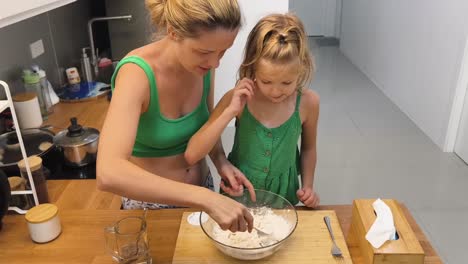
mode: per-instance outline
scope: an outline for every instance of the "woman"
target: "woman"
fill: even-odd
[[[132,209],[145,207],[156,208],[165,208],[173,206],[185,206],[201,208],[220,224],[221,228],[233,231],[252,231],[253,218],[245,207],[231,199],[211,191],[212,187],[212,179],[205,159],[189,167],[183,155],[190,137],[206,122],[213,107],[213,98],[214,70],[227,49],[231,47],[240,27],[241,16],[237,0],[147,0],[146,5],[151,15],[154,26],[165,33],[162,39],[132,51],[119,63],[112,81],[113,96],[101,134],[97,164],[98,189],[115,193],[123,197],[123,208]],[[220,142],[210,151],[210,156],[223,180],[229,182],[231,186],[228,192],[239,193],[245,185],[255,200],[252,184],[226,158]]]

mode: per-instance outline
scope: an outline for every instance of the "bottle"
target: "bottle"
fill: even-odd
[[[53,113],[52,102],[49,92],[49,83],[46,77],[46,74],[44,70],[40,69],[37,65],[32,65],[32,70],[39,75],[41,87],[41,91],[42,97],[44,101],[44,104],[48,114],[52,114]]]
[[[79,84],[81,81],[78,71],[76,67],[72,67],[67,69],[66,70],[67,78],[70,85],[77,84]]]
[[[77,69],[76,67],[73,67],[66,69],[66,73],[69,85],[69,91],[73,93],[79,92],[80,90],[80,84],[81,80]]]
[[[113,73],[114,70],[112,61],[110,59],[106,58],[101,58],[103,59],[100,59],[98,64],[99,72],[99,81],[104,83],[106,84],[110,84]]]
[[[34,73],[34,72],[28,69],[24,69],[26,70],[23,70],[23,79],[25,90],[28,92],[32,92],[36,94],[38,98],[39,103],[41,112],[41,114],[44,120],[46,120],[48,115],[45,100],[43,96],[42,87],[40,83],[40,78],[38,73]]]
[[[91,64],[90,58],[89,58],[86,50],[91,48],[87,47],[82,49],[81,66],[82,75],[85,82],[92,82],[93,80],[93,72]]]

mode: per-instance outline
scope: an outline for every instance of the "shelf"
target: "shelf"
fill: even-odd
[[[33,194],[33,191],[31,190],[25,190],[21,191],[11,191],[11,195],[15,195],[28,194]]]
[[[5,109],[9,107],[9,103],[8,100],[0,100],[0,113],[4,111]]]
[[[16,113],[13,105],[11,93],[8,84],[0,79],[0,85],[4,90],[7,100],[0,100],[0,112],[4,111],[6,108],[10,107],[12,119],[14,124],[18,124]],[[29,165],[29,162],[26,162],[26,171],[28,176],[27,179],[31,187],[31,190],[16,191],[12,191],[10,195],[32,195],[34,200],[34,205],[38,205],[39,203],[36,190],[34,184],[35,184],[32,175]],[[16,130],[17,135],[23,159],[27,159],[27,154],[25,149],[23,140],[20,131]],[[8,210],[12,210],[20,214],[25,214],[28,210],[24,210],[17,207],[8,207]]]
[[[3,4],[2,8],[0,11],[0,28],[2,28],[15,23],[26,19],[46,12],[68,4],[77,1],[75,0],[38,0],[32,1],[12,1],[8,4]]]

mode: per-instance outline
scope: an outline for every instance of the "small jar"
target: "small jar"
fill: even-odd
[[[61,226],[60,221],[58,215],[58,207],[53,204],[46,203],[34,207],[29,210],[28,211],[25,216],[27,223],[31,239],[35,242],[40,243],[45,243],[53,240],[59,236],[61,232]]]
[[[29,209],[33,203],[30,199],[27,198],[31,197],[31,195],[12,195],[10,199],[10,205],[12,206],[16,206],[23,209],[27,208]],[[11,191],[24,191],[26,188],[26,181],[23,177],[17,176],[13,176],[8,178],[9,183],[10,185]]]
[[[40,204],[49,202],[47,186],[46,179],[43,170],[42,163],[42,159],[37,156],[29,156],[28,159],[31,172],[39,202]],[[17,163],[21,174],[23,178],[28,179],[25,161],[24,159]]]

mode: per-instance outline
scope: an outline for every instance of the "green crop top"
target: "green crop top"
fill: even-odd
[[[210,71],[203,78],[203,93],[201,101],[197,108],[192,112],[180,118],[174,119],[169,119],[163,116],[160,111],[156,81],[153,70],[142,58],[135,56],[131,56],[123,59],[118,64],[111,81],[112,91],[115,86],[115,79],[120,68],[127,63],[134,63],[144,70],[149,81],[150,87],[150,100],[148,110],[140,116],[135,143],[133,149],[132,155],[138,157],[162,157],[176,155],[184,152],[190,139],[203,125],[208,120],[209,112],[207,101],[210,89]]]

